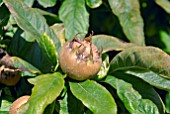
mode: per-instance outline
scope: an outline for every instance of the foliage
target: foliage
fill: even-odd
[[[0,0],[0,47],[7,51],[10,55],[15,68],[23,68],[27,70],[22,72],[22,77],[17,85],[10,87],[4,85],[0,85],[0,113],[8,113],[11,103],[19,97],[25,95],[31,95],[30,99],[27,104],[18,111],[19,114],[54,114],[104,114],[130,113],[135,114],[159,114],[170,113],[170,55],[169,57],[170,49],[169,45],[170,37],[170,2],[167,0],[36,0]],[[58,61],[58,56],[62,45],[67,41],[72,40],[77,33],[84,33],[77,36],[83,38],[92,31],[96,34],[92,37],[92,41],[98,48],[103,50],[102,55],[103,64],[99,72],[94,79],[91,79],[80,82],[71,80],[61,70]]]

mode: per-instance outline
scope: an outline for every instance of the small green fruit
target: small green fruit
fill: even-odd
[[[70,42],[66,42],[62,47],[59,56],[59,60],[60,66],[63,72],[67,74],[68,74],[69,77],[75,80],[79,80],[80,81],[92,78],[98,73],[102,64],[101,54],[100,53],[96,46],[91,42],[91,35],[88,37],[83,39],[79,38],[75,38],[71,41]]]

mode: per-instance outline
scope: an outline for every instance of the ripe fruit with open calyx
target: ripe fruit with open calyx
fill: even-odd
[[[59,56],[59,60],[60,66],[63,72],[67,74],[68,74],[69,77],[75,80],[79,80],[80,81],[92,78],[97,74],[100,69],[100,68],[102,64],[101,54],[97,48],[93,43],[92,45],[91,39],[92,35],[91,35],[88,37],[83,39],[81,38],[77,38],[75,37],[72,41],[68,42],[66,42],[62,47]]]

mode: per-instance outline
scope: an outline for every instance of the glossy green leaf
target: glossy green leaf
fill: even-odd
[[[70,91],[67,91],[67,92],[62,100],[60,100],[60,112],[58,113],[63,114],[84,114],[84,106],[81,102],[81,100],[80,102],[77,98],[76,99]],[[77,108],[78,106],[78,110]]]
[[[25,61],[22,59],[18,57],[17,57],[14,56],[10,58],[13,63],[16,69],[17,68],[24,68],[24,69],[29,71],[33,73],[41,73],[38,69],[26,61]]]
[[[137,44],[138,45],[145,45],[144,37],[143,26],[144,26],[142,18],[140,14],[140,12],[139,1],[137,0],[109,0],[109,3],[113,13],[118,17],[121,25],[125,34],[129,40],[133,43]]]
[[[61,74],[57,72],[56,73],[50,74],[41,75],[35,78],[29,79],[28,81],[35,86],[33,87],[32,92],[29,102],[29,106],[27,111],[26,114],[34,114],[32,113],[38,114],[42,114],[45,109],[47,105],[51,104],[59,95],[64,87],[64,80],[62,74]]]
[[[163,102],[161,98],[157,92],[156,92],[154,87],[148,83],[143,79],[141,79],[138,77],[133,76],[135,75],[127,74],[125,70],[125,72],[123,71],[118,71],[113,74],[113,75],[117,78],[121,79],[131,84],[132,84],[133,88],[137,91],[138,91],[140,95],[141,95],[143,99],[148,99],[150,100],[157,106],[160,113],[161,114],[165,113],[165,107]]]
[[[72,40],[75,36],[76,34],[81,32],[86,33],[88,32],[89,22],[89,14],[86,9],[86,7],[85,0],[65,0],[60,8],[59,12],[59,16],[62,21],[64,22],[65,32],[65,36],[68,41]],[[81,37],[84,37],[85,35],[86,34],[81,34]]]
[[[166,0],[155,0],[156,3],[161,7],[168,13],[170,14],[170,1]]]
[[[55,5],[57,0],[38,0],[39,4],[46,8],[49,7],[51,7]]]
[[[92,41],[94,45],[98,47],[98,49],[103,49],[103,53],[114,50],[119,51],[123,50],[130,47],[134,46],[134,44],[124,42],[119,39],[112,36],[104,35],[96,35],[92,37]]]
[[[69,82],[71,91],[75,97],[82,101],[83,104],[88,108],[95,114],[117,114],[117,107],[115,102],[112,96],[107,89],[102,86],[94,81],[90,80],[87,80],[83,82]]]
[[[8,8],[13,16],[19,27],[20,27],[24,30],[30,33],[35,39],[36,40],[43,51],[44,53],[53,64],[54,65],[56,65],[57,61],[56,50],[56,48],[59,53],[60,44],[60,42],[59,40],[56,36],[54,32],[50,29],[46,23],[46,21],[43,16],[38,13],[37,11],[32,9],[27,6],[26,5],[26,4],[19,0],[4,0],[5,3]],[[45,36],[43,35],[46,34]],[[44,39],[45,37],[45,41]],[[46,37],[47,36],[49,37]]]
[[[135,47],[127,49],[121,52],[113,58],[110,64],[110,71],[108,72],[113,73],[114,71],[121,70],[127,70],[133,68],[147,69],[154,72],[160,76],[166,78],[170,79],[170,66],[169,62],[170,60],[170,56],[164,52],[160,49],[155,47],[147,46],[149,47]]]
[[[128,111],[132,114],[150,114],[148,113],[155,114],[159,114],[159,112],[156,105],[150,100],[146,99],[142,99],[141,95],[133,88],[131,84],[120,79],[115,78],[117,77],[111,76],[107,76],[105,80],[105,82],[109,84],[118,91],[117,92],[117,93],[120,99],[121,99],[125,106]]]
[[[168,113],[170,113],[170,93],[169,91],[166,95],[165,101],[166,111]]]
[[[170,80],[162,77],[158,74],[154,73],[154,72],[142,69],[132,69],[125,71],[127,74],[131,74],[132,75],[140,78],[152,85],[158,88],[165,90],[170,91]]]
[[[102,0],[86,0],[87,5],[91,8],[95,8],[99,7],[102,3]]]

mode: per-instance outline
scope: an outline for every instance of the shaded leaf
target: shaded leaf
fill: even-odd
[[[170,92],[166,94],[165,104],[166,108],[166,112],[169,113],[170,113]]]
[[[78,99],[74,97],[72,93],[69,91],[68,90],[64,97],[64,99],[60,100],[60,112],[58,113],[63,114],[84,114],[84,106]],[[76,108],[79,107],[78,109]]]
[[[140,14],[140,12],[139,1],[137,0],[109,0],[109,3],[113,13],[119,18],[121,26],[122,26],[124,32],[127,37],[131,42],[136,44],[139,45],[145,45],[144,37],[143,26],[144,26],[142,18]]]
[[[99,7],[102,3],[102,0],[86,0],[87,5],[91,8],[95,8]]]
[[[0,17],[0,28],[3,29],[1,27],[6,25],[8,21],[10,13],[6,6],[5,5],[1,5],[3,6],[0,6],[0,12],[1,10]],[[0,37],[2,34],[1,32]]]
[[[166,0],[155,0],[156,3],[161,7],[168,13],[170,14],[170,1]]]
[[[49,7],[51,7],[55,5],[57,0],[38,0],[39,4],[46,8]]]
[[[23,69],[28,70],[33,73],[41,73],[38,69],[26,61],[25,61],[22,59],[14,56],[10,58],[16,69],[17,68],[25,68]]]
[[[64,22],[65,32],[65,36],[67,40],[68,41],[72,40],[75,36],[76,34],[81,32],[86,33],[88,32],[89,22],[89,14],[86,9],[85,2],[85,0],[65,0],[61,6],[59,11],[59,15],[60,19]],[[85,35],[86,34],[81,34],[81,37],[84,37]]]
[[[124,42],[120,40],[119,39],[112,36],[104,35],[96,35],[92,37],[92,41],[94,45],[98,47],[98,49],[102,49],[101,48],[103,49],[103,53],[114,50],[119,51],[123,50],[130,47],[134,46],[134,44]]]
[[[161,41],[163,42],[164,46],[163,50],[167,52],[168,53],[170,53],[170,44],[169,46],[170,38],[170,34],[168,34],[168,33],[164,31],[160,31],[159,35],[160,34]]]
[[[54,33],[48,26],[46,23],[46,21],[43,16],[39,14],[39,13],[32,9],[27,6],[22,1],[18,0],[4,0],[5,3],[8,8],[13,16],[19,27],[20,27],[24,30],[28,32],[33,36],[34,36],[39,45],[43,51],[44,53],[53,64],[54,65],[56,65],[57,61],[57,57],[55,53],[56,53],[55,50],[51,49],[53,48],[57,49],[58,53],[59,51],[60,46],[60,42],[59,40]],[[45,43],[43,37],[44,32],[48,37],[44,37],[46,38]],[[48,45],[45,44],[48,43]],[[54,55],[51,55],[52,54]]]
[[[57,72],[56,73],[50,74],[41,75],[35,78],[29,79],[28,81],[32,84],[34,85],[30,99],[28,103],[29,103],[29,105],[28,109],[26,113],[29,114],[33,114],[33,113],[37,114],[41,114],[45,110],[46,106],[52,103],[59,95],[64,87],[64,80],[62,74],[61,74]]]
[[[20,29],[18,29],[15,34],[11,41],[11,44],[9,46],[9,50],[12,55],[17,56],[25,60],[40,70],[41,70],[42,73],[46,73],[51,71],[52,68],[51,67],[53,64],[47,59],[42,51],[38,45],[37,42],[26,42],[21,36],[21,34],[24,32]]]
[[[121,70],[127,70],[133,68],[147,69],[154,72],[160,76],[166,78],[170,79],[170,65],[169,63],[170,59],[169,55],[164,52],[160,49],[155,47],[151,47],[150,46],[146,47],[135,47],[127,49],[121,52],[113,58],[110,64],[110,71],[108,72],[113,73],[114,71]]]
[[[87,80],[83,82],[69,82],[71,91],[75,97],[82,101],[83,104],[88,108],[95,114],[116,114],[117,112],[117,107],[115,102],[111,94],[102,86],[94,81],[90,80]]]
[[[120,99],[121,99],[125,106],[128,111],[132,114],[150,114],[148,113],[155,114],[159,114],[159,112],[156,105],[151,101],[147,99],[142,99],[141,95],[133,88],[131,84],[124,81],[113,76],[107,76],[105,80],[105,82],[109,84],[118,91],[117,92],[117,93]]]

